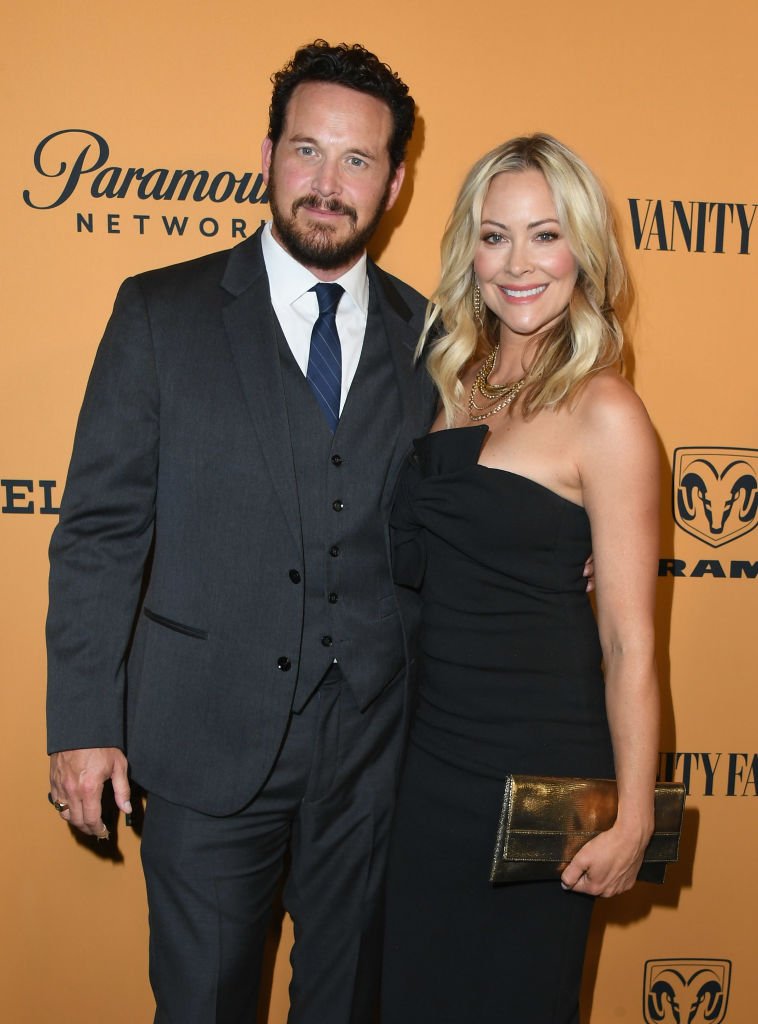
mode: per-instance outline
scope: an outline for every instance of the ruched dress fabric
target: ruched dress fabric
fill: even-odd
[[[396,582],[421,589],[423,612],[418,657],[418,694],[396,812],[388,880],[382,1021],[391,1024],[575,1024],[585,947],[593,899],[563,890],[557,880],[492,886],[489,877],[506,773],[524,773],[560,776],[613,777],[613,758],[606,716],[599,639],[581,570],[591,550],[590,523],[584,509],[527,477],[478,464],[488,427],[484,425],[439,431],[415,442],[414,453],[400,480],[392,521]]]

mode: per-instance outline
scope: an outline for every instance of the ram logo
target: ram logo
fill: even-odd
[[[681,529],[714,547],[720,547],[753,530],[758,524],[758,450],[734,448],[681,447],[675,449],[673,464],[673,511],[675,520]]]
[[[725,1020],[731,972],[731,962],[727,960],[707,959],[675,959],[671,960],[650,960],[646,962],[643,998],[643,1013],[646,1024],[718,1024]]]

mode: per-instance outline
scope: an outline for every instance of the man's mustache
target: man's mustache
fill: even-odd
[[[344,203],[335,198],[329,198],[325,199],[314,194],[309,194],[294,201],[292,205],[292,213],[293,218],[299,208],[304,207],[326,210],[342,214],[348,216],[354,226],[357,222],[358,217],[356,209]]]

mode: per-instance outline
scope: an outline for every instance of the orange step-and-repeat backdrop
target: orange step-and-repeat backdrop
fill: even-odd
[[[613,201],[635,285],[629,372],[659,431],[663,488],[659,594],[659,661],[664,711],[660,776],[685,780],[689,791],[683,858],[662,889],[646,886],[597,907],[586,971],[584,1022],[753,1024],[758,1003],[754,929],[758,794],[758,693],[753,643],[758,621],[758,415],[756,411],[758,255],[758,63],[755,57],[758,10],[753,0],[729,0],[717,8],[700,0],[577,0],[572,4],[411,4],[394,0],[371,6],[336,0],[321,14],[302,0],[273,9],[234,0],[215,3],[33,1],[6,9],[4,37],[3,259],[0,541],[2,545],[3,659],[0,764],[5,833],[0,854],[3,900],[0,1014],[8,1022],[133,1024],[153,1019],[146,973],[147,927],[137,836],[121,827],[117,847],[104,856],[63,828],[49,807],[43,721],[45,664],[43,643],[48,543],[64,481],[76,416],[91,361],[119,282],[129,274],[235,244],[267,216],[258,150],[268,121],[269,75],[310,38],[364,42],[410,83],[421,115],[404,196],[382,229],[375,251],[386,268],[427,293],[435,283],[440,235],[464,172],[481,153],[513,134],[545,129],[570,144],[599,173]],[[269,957],[268,1024],[286,1020],[290,929],[286,919]],[[679,996],[679,1017],[645,998],[660,977],[671,981]],[[705,979],[708,993],[695,1009]]]

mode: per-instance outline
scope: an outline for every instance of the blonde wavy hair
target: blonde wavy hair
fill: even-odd
[[[482,303],[482,326],[475,320],[473,259],[480,240],[482,207],[492,178],[502,173],[537,169],[543,174],[552,193],[560,225],[578,264],[578,278],[570,303],[560,320],[541,335],[519,402],[525,417],[547,407],[556,407],[570,399],[589,376],[606,367],[620,364],[624,336],[615,307],[626,293],[627,276],[616,237],[612,214],[602,189],[591,170],[576,154],[550,135],[536,134],[509,140],[482,157],[466,176],[441,242],[441,281],[431,300],[417,354],[427,350],[426,365],[440,393],[448,427],[465,404],[461,378],[471,364],[487,356],[497,344],[499,321]]]

